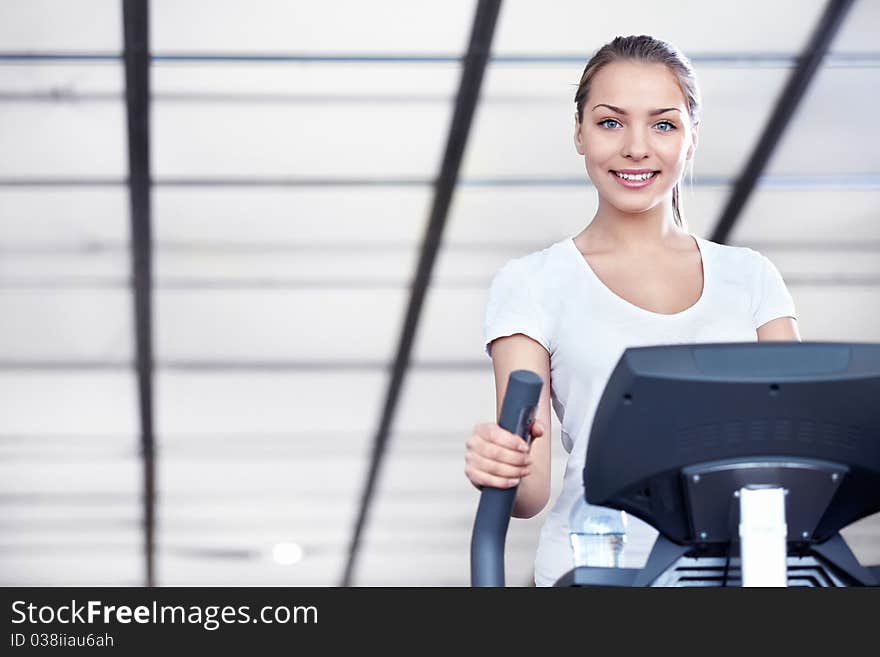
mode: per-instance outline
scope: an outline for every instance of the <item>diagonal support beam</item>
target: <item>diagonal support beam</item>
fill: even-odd
[[[461,78],[444,155],[439,175],[436,181],[433,203],[421,251],[386,395],[379,426],[375,435],[369,470],[362,495],[360,509],[356,519],[341,586],[351,586],[363,532],[373,498],[390,431],[409,364],[413,344],[424,300],[443,233],[477,103],[502,0],[479,0],[472,28],[469,44],[464,58]]]
[[[128,144],[130,212],[130,229],[133,296],[135,319],[136,368],[143,469],[143,511],[145,574],[146,586],[155,586],[154,552],[155,508],[155,474],[153,420],[153,372],[151,298],[151,226],[149,140],[149,69],[148,0],[123,0],[124,50]]]
[[[854,0],[830,0],[778,99],[758,142],[744,169],[737,180],[710,240],[720,243],[726,243],[761,174],[766,166],[805,94]]]

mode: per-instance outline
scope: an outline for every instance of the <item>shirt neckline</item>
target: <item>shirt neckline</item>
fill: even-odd
[[[710,271],[711,267],[708,263],[706,241],[696,235],[690,234],[696,243],[701,257],[703,277],[703,283],[700,297],[690,306],[676,313],[660,313],[649,310],[635,304],[625,299],[612,290],[600,279],[584,256],[579,250],[574,240],[575,236],[569,237],[566,241],[580,262],[580,266],[585,269],[588,276],[608,297],[640,314],[660,319],[676,319],[690,314],[703,304],[710,286]]]

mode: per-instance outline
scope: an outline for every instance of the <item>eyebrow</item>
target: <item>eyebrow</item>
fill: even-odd
[[[601,103],[596,105],[593,109],[594,110],[600,107],[605,107],[611,110],[616,113],[626,116],[628,113],[624,110],[618,107],[603,103]],[[672,107],[668,108],[662,108],[654,110],[648,113],[651,116],[662,114],[671,111],[678,111],[680,114],[680,109]]]

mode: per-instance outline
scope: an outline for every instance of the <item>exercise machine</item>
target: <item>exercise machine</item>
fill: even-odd
[[[860,565],[839,530],[880,510],[880,343],[760,342],[626,348],[609,378],[593,419],[583,477],[585,499],[591,504],[620,509],[647,522],[659,532],[644,568],[575,567],[560,578],[556,586],[871,586],[880,584],[880,568]],[[504,542],[517,489],[483,488],[470,544],[472,586],[504,586]],[[520,369],[511,374],[498,424],[527,440],[543,382],[537,374]]]

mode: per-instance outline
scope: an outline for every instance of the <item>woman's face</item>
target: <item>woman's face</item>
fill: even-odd
[[[696,147],[696,130],[691,125],[685,98],[674,74],[665,64],[623,61],[605,65],[594,75],[591,88],[583,107],[583,120],[579,123],[575,115],[575,143],[578,153],[584,156],[588,175],[598,190],[600,198],[625,213],[639,213],[649,210],[670,197],[672,189],[681,176]]]

